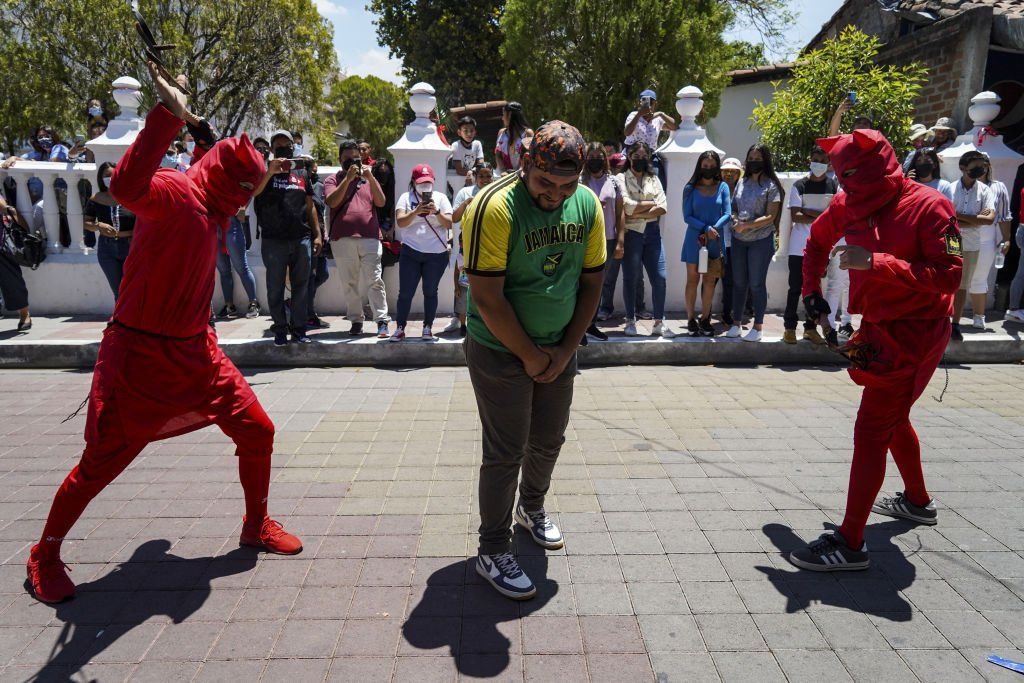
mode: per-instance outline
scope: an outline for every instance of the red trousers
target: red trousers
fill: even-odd
[[[121,428],[121,419],[114,406],[108,406],[102,415],[99,427],[100,441],[87,444],[79,464],[68,474],[55,496],[40,542],[40,551],[46,553],[59,553],[60,543],[79,518],[91,500],[120,474],[146,446],[148,441],[127,441]],[[255,402],[241,412],[218,419],[215,424],[235,442],[238,460],[240,481],[244,491],[247,519],[261,521],[266,514],[274,436],[274,425],[259,403]]]
[[[871,509],[882,486],[885,474],[887,452],[891,453],[904,482],[906,495],[914,505],[926,505],[930,499],[924,481],[919,440],[910,420],[911,409],[923,392],[939,364],[949,340],[951,328],[948,318],[934,320],[918,320],[863,324],[855,337],[856,341],[871,344],[880,351],[877,359],[865,370],[850,370],[851,377],[864,388],[854,431],[854,450],[846,512],[840,532],[850,547],[859,549],[863,542],[863,534]]]

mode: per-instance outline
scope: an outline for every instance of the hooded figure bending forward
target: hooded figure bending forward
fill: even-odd
[[[109,187],[118,202],[137,215],[136,230],[116,305],[100,346],[91,390],[85,436],[86,446],[79,464],[69,473],[56,495],[40,540],[32,549],[26,571],[37,599],[55,603],[72,596],[75,589],[60,559],[61,542],[91,500],[129,465],[148,443],[216,424],[235,444],[246,509],[239,543],[289,555],[301,551],[301,542],[266,515],[275,428],[240,372],[218,347],[215,331],[208,325],[220,226],[226,234],[229,217],[248,202],[265,172],[264,162],[247,137],[222,139],[184,173],[160,167],[162,157],[184,124],[185,98],[150,67],[161,102],[149,112],[144,128],[117,166]]]

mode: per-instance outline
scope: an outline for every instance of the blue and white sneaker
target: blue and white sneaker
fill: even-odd
[[[860,549],[853,549],[848,546],[844,538],[837,532],[823,534],[815,541],[802,548],[793,551],[787,556],[790,562],[799,568],[821,572],[849,571],[866,570],[870,564],[866,543],[863,543]]]
[[[477,573],[486,580],[501,594],[514,600],[528,600],[536,594],[536,589],[533,583],[520,567],[514,555],[510,552],[491,555],[479,554],[477,559],[476,566]]]
[[[560,531],[543,508],[535,511],[527,511],[520,502],[514,510],[514,519],[521,526],[529,531],[534,541],[539,545],[547,549],[559,549],[563,547],[564,541]]]

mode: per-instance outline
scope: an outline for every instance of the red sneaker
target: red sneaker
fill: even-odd
[[[37,552],[38,544],[32,548],[26,567],[27,574],[34,596],[43,603],[59,603],[75,595],[76,587],[66,572],[71,570],[59,557],[53,558],[39,556]]]
[[[254,528],[243,516],[243,527],[240,537],[240,545],[260,548],[268,552],[287,555],[297,554],[302,551],[302,543],[297,537],[286,532],[280,523],[267,517],[264,518],[260,528]]]

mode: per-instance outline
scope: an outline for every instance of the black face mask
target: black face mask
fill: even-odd
[[[746,165],[746,169],[747,173],[751,174],[755,174],[760,173],[764,170],[764,161],[748,161]]]
[[[600,172],[604,170],[605,166],[605,161],[602,159],[593,158],[595,159],[588,159],[586,163],[586,167],[590,173],[595,174]]]
[[[932,177],[934,172],[935,168],[933,164],[920,164],[914,166],[918,178],[927,177]]]
[[[635,159],[630,161],[631,168],[636,171],[640,173],[644,173],[648,170],[649,166],[649,159]]]
[[[315,172],[311,171],[309,175],[310,179],[310,181],[314,184],[315,184],[320,181],[319,180],[318,172]]]
[[[975,167],[977,168],[970,169],[967,174],[970,178],[974,179],[978,179],[985,175],[986,171],[984,167]]]
[[[718,173],[718,170],[713,168],[702,168],[700,171],[700,177],[703,179],[714,179]]]
[[[274,148],[274,154],[275,158],[280,159],[284,159],[291,158],[294,154],[294,147],[289,146],[287,147],[278,147]]]
[[[261,155],[265,161],[268,159],[270,153],[269,149],[257,149],[257,150]]]

